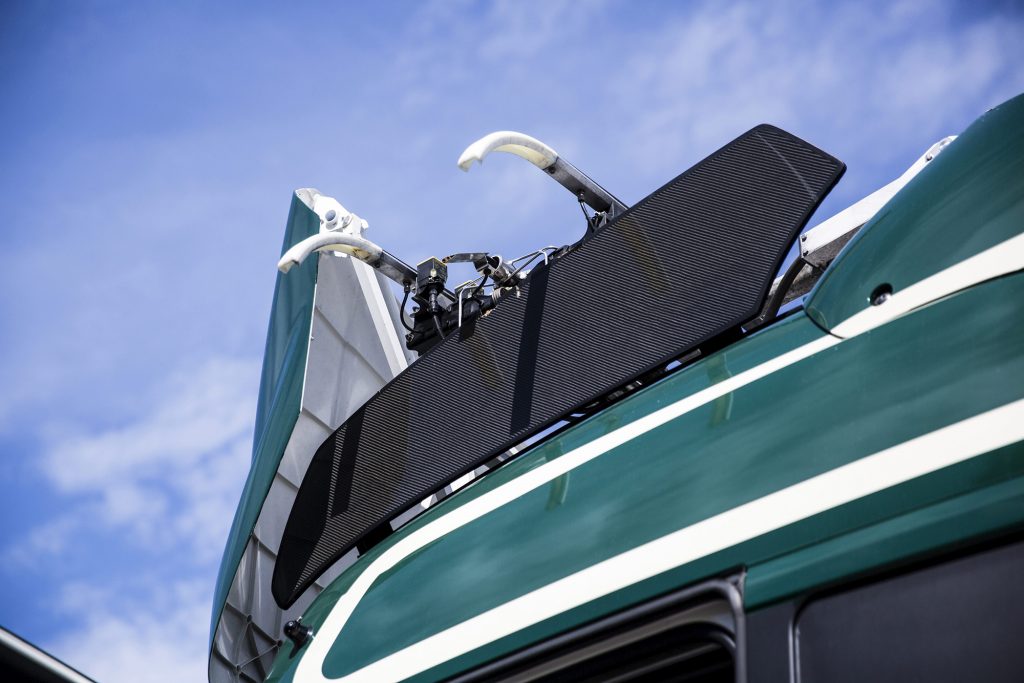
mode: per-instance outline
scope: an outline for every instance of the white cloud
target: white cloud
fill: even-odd
[[[894,161],[908,165],[907,143],[923,149],[937,138],[959,130],[949,128],[951,119],[964,125],[991,105],[1020,91],[1024,82],[1010,55],[1023,53],[1024,24],[1021,18],[989,17],[956,20],[948,3],[928,2],[832,4],[790,3],[782,6],[743,2],[730,4],[703,3],[689,16],[676,18],[650,36],[645,49],[630,52],[623,68],[613,73],[613,91],[634,106],[625,138],[630,140],[634,165],[663,174],[675,169],[681,156],[706,154],[755,123],[766,121],[787,127],[857,164],[862,159],[881,166]]]
[[[197,368],[179,373],[166,382],[161,401],[143,418],[122,426],[60,439],[48,453],[44,467],[51,480],[63,491],[72,492],[102,489],[112,482],[165,475],[165,468],[176,469],[188,468],[208,454],[222,449],[252,427],[259,367],[257,362],[226,359],[214,359]]]
[[[219,554],[249,462],[260,364],[251,360],[214,359],[192,370],[180,373],[165,382],[161,400],[140,419],[104,430],[80,433],[55,440],[41,462],[44,474],[58,491],[78,496],[83,507],[98,511],[98,519],[111,527],[128,530],[139,542],[158,537],[160,543],[181,543],[205,559]]]
[[[67,496],[64,512],[29,529],[2,553],[5,566],[30,566],[43,558],[68,557],[70,541],[85,531],[127,539],[140,553],[177,548],[190,565],[206,572],[212,581],[251,458],[251,440],[260,367],[254,360],[213,359],[192,370],[178,374],[163,383],[161,400],[140,419],[118,426],[91,432],[83,431],[54,441],[39,463],[44,476],[55,489]]]
[[[78,515],[64,514],[46,521],[28,530],[27,534],[13,545],[4,549],[0,557],[4,565],[20,570],[35,566],[41,558],[57,556],[63,554],[75,532],[79,528],[81,521]]]
[[[147,588],[147,599],[127,601],[119,597],[115,589],[99,589],[93,584],[73,583],[64,587],[59,596],[61,611],[75,626],[44,645],[46,649],[96,680],[105,683],[177,683],[181,681],[201,681],[206,679],[205,648],[210,608],[208,586],[198,582],[179,582],[154,583]]]
[[[121,554],[102,579],[74,573],[48,600],[58,636],[43,645],[70,664],[104,683],[203,680],[206,674],[206,649],[212,590],[218,563],[251,457],[251,440],[260,367],[256,361],[215,358],[163,382],[162,397],[143,417],[118,426],[77,434],[54,442],[40,462],[43,474],[55,489],[67,496],[65,512],[35,527],[4,553],[5,565],[38,566],[46,558],[58,558],[63,566],[74,566],[79,552],[103,553],[102,538],[128,539],[129,555]],[[69,543],[82,532],[99,539],[99,547],[78,548]],[[175,558],[174,569],[164,569],[158,560],[170,551]]]

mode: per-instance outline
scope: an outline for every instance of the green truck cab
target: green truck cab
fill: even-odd
[[[347,564],[295,618],[267,671],[237,669],[238,680],[355,683],[365,681],[782,681],[1023,680],[1024,654],[1015,644],[1024,626],[1024,296],[1024,99],[1022,95],[988,112],[942,150],[870,219],[815,278],[813,288],[765,324],[693,360],[537,441],[429,506]],[[228,547],[222,584],[230,583],[238,562]]]

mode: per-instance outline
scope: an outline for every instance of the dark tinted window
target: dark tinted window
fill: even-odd
[[[870,681],[913,681],[946,682],[975,681],[1018,683],[1024,680],[1024,553],[1024,543],[1020,542],[942,563],[813,601],[804,610],[797,620],[797,648],[798,680],[804,683],[836,683]]]

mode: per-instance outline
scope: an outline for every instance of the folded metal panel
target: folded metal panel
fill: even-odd
[[[273,597],[283,606],[290,605],[330,564],[394,516],[467,471],[634,378],[757,316],[787,248],[846,167],[840,161],[782,130],[762,124],[736,139],[641,201],[569,254],[534,271],[517,297],[508,297],[490,314],[462,327],[368,400],[314,454],[284,531],[272,584]]]
[[[279,645],[283,624],[299,615],[325,585],[346,566],[344,561],[326,571],[287,611],[280,608],[271,596],[271,579],[283,530],[305,470],[317,446],[378,390],[406,367],[411,356],[402,346],[398,306],[387,279],[362,262],[328,253],[316,256],[277,281],[262,376],[253,463],[226,548],[215,597],[208,676],[211,683],[264,680]],[[325,213],[339,204],[311,187],[295,191],[282,250],[317,231]]]

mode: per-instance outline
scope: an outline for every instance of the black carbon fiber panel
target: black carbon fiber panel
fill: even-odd
[[[280,605],[289,606],[321,572],[371,531],[447,483],[565,415],[649,370],[758,315],[782,257],[808,218],[845,169],[841,162],[776,127],[761,125],[736,139],[646,198],[571,253],[533,272],[519,298],[504,299],[492,313],[450,336],[377,393],[318,449],[306,474],[285,529],[273,578],[273,594]],[[459,397],[459,406],[480,406],[478,418],[453,410],[430,411],[438,397]]]

